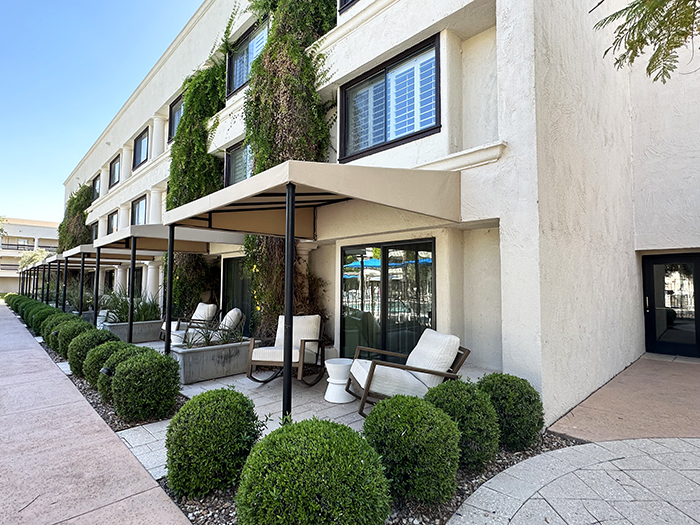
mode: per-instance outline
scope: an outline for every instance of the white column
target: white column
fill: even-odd
[[[109,165],[103,166],[100,170],[100,197],[106,196],[109,190]]]
[[[100,238],[106,235],[107,233],[107,217],[105,216],[101,216],[98,220],[98,238]]]
[[[37,250],[39,247],[39,238],[35,237],[34,240],[34,250]]]
[[[153,299],[157,301],[159,296],[159,270],[160,264],[157,260],[152,262],[148,262],[147,278],[147,282],[145,290],[149,298]]]
[[[152,149],[151,159],[154,159],[160,156],[165,150],[165,127],[166,119],[157,115],[153,117],[153,126]]]
[[[148,224],[162,224],[162,199],[163,191],[158,188],[154,188],[150,190],[149,216],[148,220]]]
[[[120,176],[121,180],[126,180],[130,177],[132,173],[133,155],[133,146],[124,146],[122,149],[120,168],[121,172]]]
[[[141,285],[141,291],[142,295],[147,291],[148,281],[148,274],[147,269],[144,264],[144,266],[141,266],[142,270]]]
[[[118,219],[118,230],[122,230],[130,225],[130,219],[129,215],[130,209],[130,203],[124,203],[119,206]]]
[[[127,291],[127,267],[123,266],[116,266],[115,286],[115,290],[119,290],[126,293]]]
[[[158,280],[159,284],[158,293],[158,304],[162,306],[163,304],[164,294],[165,274],[164,269],[164,265],[161,264],[163,260],[158,261],[159,265]]]
[[[107,268],[101,266],[100,271],[99,292],[100,295],[104,294]]]

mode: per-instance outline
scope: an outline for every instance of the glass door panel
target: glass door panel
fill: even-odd
[[[244,267],[244,258],[240,257],[238,258],[228,258],[223,260],[223,289],[222,316],[234,308],[239,308],[245,317],[245,321],[243,329],[243,335],[250,338],[250,324],[252,313],[252,304],[251,279]]]

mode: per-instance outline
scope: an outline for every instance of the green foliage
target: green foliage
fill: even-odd
[[[68,360],[72,373],[78,377],[84,377],[83,365],[89,351],[98,346],[109,341],[119,341],[119,339],[115,334],[108,330],[103,330],[89,330],[82,333],[73,339],[68,348]]]
[[[219,389],[205,392],[195,396],[184,405],[173,418],[168,428],[166,439],[168,478],[169,486],[179,495],[200,496],[217,489],[225,489],[235,484],[251,449],[260,436],[264,425],[258,420],[252,401],[244,395],[229,389]]]
[[[12,303],[13,305],[15,299],[19,297],[19,295],[13,292],[9,292],[11,293],[2,294],[1,296],[7,305],[11,308],[12,308]],[[2,221],[2,217],[0,217],[0,229],[1,229]]]
[[[460,463],[466,466],[469,470],[478,471],[483,470],[486,464],[493,459],[498,451],[499,439],[499,429],[497,415],[488,395],[480,390],[473,383],[455,380],[442,383],[428,390],[424,399],[445,412],[457,423],[461,435],[459,443],[460,453]]]
[[[605,17],[595,25],[598,30],[617,23],[614,33],[613,44],[605,52],[605,56],[611,51],[615,56],[615,64],[617,68],[630,65],[650,47],[651,51],[645,73],[655,81],[666,82],[678,65],[678,49],[689,44],[694,45],[693,38],[700,35],[700,0],[633,0],[625,7]]]
[[[153,419],[161,419],[171,416],[175,408],[176,398],[179,393],[179,366],[176,360],[169,356],[159,354],[155,352],[148,352],[132,357],[117,365],[112,383],[112,395],[116,414],[127,422],[145,421]]]
[[[523,450],[536,441],[544,425],[543,409],[539,393],[533,388],[527,380],[509,374],[495,373],[482,377],[477,384],[478,388],[487,393],[498,416],[501,444],[510,450],[517,451]]]
[[[49,317],[57,314],[62,312],[58,309],[48,306],[35,312],[31,322],[31,328],[37,335],[41,335],[41,327],[44,321]]]
[[[189,317],[194,312],[204,293],[208,291],[216,292],[220,288],[220,268],[216,262],[209,264],[201,254],[174,253],[173,280],[173,317]]]
[[[395,496],[413,498],[429,503],[447,501],[456,489],[456,474],[459,462],[459,443],[460,435],[457,425],[446,413],[424,400],[416,397],[400,395],[378,402],[364,421],[363,432],[369,443],[379,454],[391,484],[391,491]]]
[[[75,315],[68,313],[62,313],[49,317],[42,325],[42,336],[46,344],[57,353],[59,348],[58,335],[60,331],[61,324],[73,321],[82,320]]]
[[[96,388],[100,374],[100,371],[110,357],[119,350],[133,346],[128,343],[120,341],[109,341],[104,343],[100,344],[89,350],[83,362],[83,372],[84,376],[91,386]]]
[[[106,373],[100,373],[97,382],[98,390],[103,401],[107,403],[112,403],[112,382],[117,366],[130,358],[143,353],[155,353],[156,351],[149,347],[142,347],[131,344],[124,348],[116,351],[104,362],[103,368],[106,369]]]
[[[382,525],[389,514],[388,486],[378,455],[359,434],[348,427],[334,422],[313,419],[284,425],[271,433],[254,446],[243,469],[236,499],[239,523],[243,525],[263,524],[270,525],[331,525]]]
[[[42,248],[39,248],[35,250],[27,251],[23,252],[20,258],[19,265],[19,270],[22,270],[37,263],[44,261],[49,255],[49,252]]]
[[[281,20],[279,29],[286,34],[297,38],[302,46],[307,47],[336,26],[337,5],[335,0],[297,0],[293,1],[283,0],[252,0],[249,7],[260,19],[272,16],[275,19]]]
[[[68,276],[66,290],[66,299],[68,304],[76,310],[79,308],[80,298],[80,280],[79,275],[72,276]],[[86,271],[83,280],[83,310],[84,312],[92,308],[94,301],[94,289],[92,280]]]
[[[58,252],[60,253],[82,244],[88,244],[92,241],[90,227],[86,225],[87,214],[86,211],[92,202],[92,189],[90,185],[83,184],[71,194],[67,202],[64,214],[64,218],[58,228],[59,239],[58,246]]]
[[[121,323],[128,322],[129,302],[128,292],[126,290],[116,289],[110,293],[104,294],[101,298],[101,307],[108,310],[106,318],[106,322],[113,323]],[[162,318],[159,305],[157,299],[147,295],[137,295],[134,297],[133,320],[135,322],[158,320]]]
[[[79,335],[84,332],[90,330],[96,330],[94,326],[78,318],[73,321],[69,321],[60,325],[58,336],[58,352],[65,360],[68,356],[68,351],[70,343]]]

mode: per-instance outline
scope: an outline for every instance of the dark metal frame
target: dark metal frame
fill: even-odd
[[[340,132],[339,163],[345,163],[416,140],[432,135],[441,131],[441,115],[440,50],[439,33],[438,33],[363,74],[342,86],[340,90]],[[435,47],[435,80],[436,102],[436,123],[432,126],[390,141],[386,141],[382,143],[352,154],[346,154],[347,148],[347,121],[348,103],[347,90],[383,71],[385,75],[388,69],[432,47]]]
[[[108,188],[112,189],[111,188],[120,182],[121,176],[121,155],[119,154],[110,162],[109,166],[108,183]],[[119,165],[118,174],[117,172],[116,178],[113,178],[113,168],[116,163],[120,164]]]
[[[118,221],[118,210],[107,215],[107,233],[108,235],[117,231],[118,231],[119,226]],[[111,217],[116,217],[116,229],[111,229],[110,231]]]
[[[144,195],[136,199],[131,202],[131,207],[130,211],[131,219],[131,225],[137,225],[146,224],[148,215],[147,203],[147,199],[146,195]],[[135,223],[135,215],[136,209],[135,205],[142,201],[144,202],[144,223]]]
[[[234,90],[232,88],[231,90],[233,70],[231,62],[233,53],[229,52],[226,57],[226,97],[227,99],[239,92],[248,84],[248,79],[240,86]],[[233,50],[237,50],[240,45],[249,37],[264,25],[268,25],[268,39],[269,37],[269,18],[265,18],[256,22],[249,28],[237,39],[232,47]]]
[[[342,14],[343,13],[351,7],[358,0],[339,0],[338,10],[338,14]]]
[[[170,143],[174,140],[177,130],[177,128],[173,129],[173,109],[176,104],[182,103],[184,108],[184,98],[183,100],[184,93],[182,93],[169,105],[168,122],[168,143]]]
[[[101,188],[101,183],[100,174],[99,174],[93,178],[91,182],[92,194],[92,200],[93,202],[97,200],[100,196]],[[97,186],[97,195],[95,195],[96,189],[96,184]]]
[[[132,163],[132,171],[135,170],[148,161],[149,155],[150,144],[149,135],[149,127],[147,126],[134,140],[134,145]],[[144,137],[145,136],[147,142],[145,156],[142,160],[137,163],[137,155],[136,157],[137,147],[141,151],[142,141]]]

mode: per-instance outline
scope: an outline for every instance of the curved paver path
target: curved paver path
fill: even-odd
[[[695,525],[700,524],[700,438],[666,438],[662,439],[643,439],[592,443],[549,452],[522,462],[495,476],[471,495],[449,521],[448,525],[510,524],[515,525],[613,524],[618,525]]]

